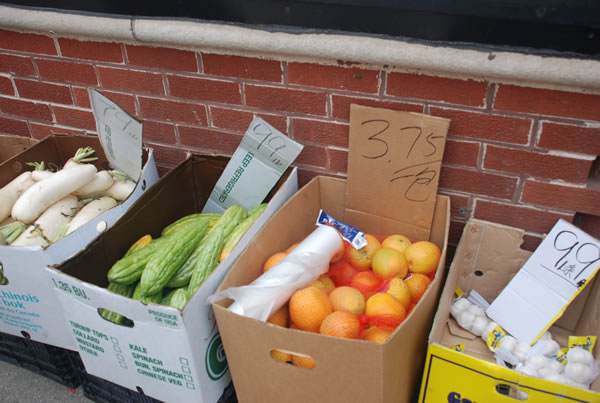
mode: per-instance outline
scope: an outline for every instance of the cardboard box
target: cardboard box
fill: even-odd
[[[343,339],[281,327],[232,313],[227,308],[232,301],[224,299],[213,305],[239,402],[270,402],[274,401],[297,402],[407,402],[416,396],[426,349],[426,341],[444,279],[450,203],[448,196],[436,196],[437,180],[433,182],[427,201],[413,202],[406,196],[411,183],[394,186],[384,179],[390,170],[373,166],[376,162],[365,156],[382,155],[379,141],[368,144],[374,137],[362,130],[363,122],[389,122],[392,128],[425,127],[435,132],[445,129],[433,126],[445,122],[421,115],[352,106],[348,181],[320,176],[313,179],[282,207],[263,228],[234,264],[217,291],[249,284],[261,274],[264,262],[271,255],[287,248],[313,231],[320,208],[337,219],[368,233],[380,235],[403,234],[413,239],[430,240],[440,247],[442,253],[435,277],[427,291],[407,318],[384,344],[360,340]],[[409,149],[393,142],[401,140],[381,133],[378,139],[385,142],[401,162],[418,165],[423,169],[439,170],[432,161],[441,160],[440,154],[404,160],[406,153],[395,151]],[[269,353],[275,349],[307,355],[316,360],[316,369],[306,369],[276,361]],[[393,165],[391,159],[386,156],[382,165]],[[401,141],[414,141],[415,137],[406,135]]]
[[[25,150],[39,141],[32,138],[20,136],[12,135],[6,135],[0,134],[0,163],[1,163],[11,158],[15,155]]]
[[[515,398],[517,389],[528,395],[527,402],[556,403],[565,401],[600,402],[600,379],[592,384],[591,392],[549,381],[523,375],[497,364],[492,353],[481,339],[462,329],[448,313],[457,285],[466,293],[474,289],[490,303],[499,294],[532,254],[520,248],[524,234],[523,230],[472,218],[466,226],[448,274],[429,338],[429,343],[419,401],[424,403],[446,401],[452,402],[469,401],[476,402],[511,401],[507,394]],[[566,310],[563,316],[549,330],[560,346],[568,346],[568,335],[596,335],[600,333],[599,313],[600,299],[600,282],[597,277],[580,294]],[[455,345],[462,345],[461,352],[454,350]],[[599,350],[596,345],[595,358],[600,358]]]
[[[1,266],[9,284],[0,286],[0,332],[28,338],[48,344],[72,350],[76,349],[70,330],[64,325],[62,306],[56,297],[54,286],[46,281],[45,266],[61,263],[89,245],[99,234],[97,225],[109,227],[158,179],[158,175],[152,150],[145,150],[144,154],[142,174],[134,191],[125,201],[94,219],[71,234],[45,248],[37,247],[19,247],[0,245]],[[53,164],[60,167],[81,147],[92,146],[96,151],[96,155],[99,159],[93,163],[100,169],[108,167],[105,155],[97,137],[65,135],[52,135],[0,165],[0,186],[3,186],[29,167],[24,164],[33,161],[45,161],[46,165]]]
[[[229,161],[228,157],[192,155],[160,179],[121,220],[90,247],[70,260],[53,268],[48,268],[49,281],[59,283],[79,292],[70,293],[56,287],[56,292],[63,305],[68,324],[88,373],[160,400],[179,401],[215,402],[231,380],[211,307],[205,302],[208,295],[212,294],[235,259],[267,220],[298,188],[296,168],[289,168],[267,197],[269,203],[265,211],[243,237],[227,258],[222,261],[181,311],[175,308],[151,303],[147,304],[106,291],[108,270],[138,238],[146,234],[158,237],[163,228],[180,217],[202,210],[215,184]],[[98,313],[99,307],[118,312],[133,321],[133,327],[120,326],[105,320]]]

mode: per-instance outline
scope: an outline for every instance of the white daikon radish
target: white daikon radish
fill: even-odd
[[[124,172],[117,170],[111,172],[114,178],[114,182],[112,186],[100,194],[104,195],[109,196],[119,201],[123,201],[132,193],[136,185],[136,181],[131,180]]]
[[[44,179],[52,175],[54,172],[51,171],[46,169],[44,160],[40,162],[30,162],[26,163],[26,165],[34,167],[35,169],[31,172],[32,178],[36,182]]]
[[[73,157],[68,160],[62,168],[65,169],[80,165],[82,163],[86,163],[99,159],[96,157],[89,157],[96,151],[92,147],[88,146],[88,147],[79,148]]]
[[[27,246],[38,245],[44,247],[56,241],[58,238],[62,228],[68,224],[80,209],[81,205],[77,197],[73,195],[69,195],[50,206],[32,225],[29,226],[23,234],[12,243],[13,246]]]
[[[50,206],[92,180],[97,170],[95,166],[90,164],[80,164],[68,169],[64,169],[57,172],[50,177],[34,184],[23,193],[14,204],[11,214],[13,218],[26,224],[30,224],[34,221]]]
[[[103,170],[96,173],[91,181],[74,192],[72,193],[78,196],[86,196],[96,194],[104,191],[108,189],[112,186],[114,182],[114,178],[109,171]]]
[[[0,222],[1,222],[11,215],[11,211],[16,201],[23,192],[35,183],[31,176],[31,172],[28,171],[21,174],[0,189]]]
[[[111,197],[106,196],[98,199],[94,200],[83,207],[71,221],[68,226],[66,233],[67,235],[74,231],[104,212],[117,205],[117,201]]]

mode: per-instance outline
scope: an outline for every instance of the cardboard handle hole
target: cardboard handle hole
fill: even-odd
[[[285,364],[289,364],[298,367],[308,369],[314,369],[317,365],[316,361],[310,356],[305,354],[297,353],[279,349],[271,349],[270,354],[271,358],[276,361]]]
[[[528,401],[528,394],[514,385],[499,383],[501,384],[497,384],[495,388],[497,393],[517,401]]]
[[[104,308],[98,308],[97,311],[98,315],[103,319],[116,325],[132,328],[134,327],[134,322],[130,319],[121,314],[109,310]]]

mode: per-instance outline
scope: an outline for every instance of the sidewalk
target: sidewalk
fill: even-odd
[[[50,403],[74,403],[81,402],[88,403],[93,401],[84,396],[81,386],[74,390],[41,375],[13,364],[0,360],[0,402],[7,403],[37,403],[41,402]]]

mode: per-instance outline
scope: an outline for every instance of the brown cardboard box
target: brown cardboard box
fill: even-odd
[[[238,399],[242,402],[408,402],[416,395],[426,348],[426,341],[445,275],[445,259],[448,234],[450,201],[448,197],[436,196],[437,180],[433,182],[431,197],[409,197],[419,200],[417,209],[406,196],[409,185],[399,188],[382,179],[390,172],[384,169],[391,157],[382,159],[383,166],[375,167],[369,157],[383,154],[382,149],[374,150],[380,143],[369,143],[373,137],[361,130],[364,123],[375,120],[389,122],[391,127],[425,127],[445,136],[448,121],[421,115],[386,111],[352,106],[348,181],[326,177],[316,177],[291,198],[265,225],[231,268],[217,291],[250,283],[262,273],[263,263],[271,254],[283,250],[313,231],[320,208],[334,217],[369,233],[378,234],[401,233],[416,239],[430,239],[442,249],[442,256],[434,279],[428,290],[408,317],[384,344],[358,340],[342,339],[277,326],[235,314],[227,309],[231,301],[223,300],[213,305]],[[311,356],[318,365],[313,369],[301,368],[274,360],[269,354],[274,348]],[[401,150],[403,157],[408,147],[402,147],[398,142],[415,140],[413,136],[393,137],[381,131],[388,150]],[[443,145],[428,158],[419,157],[402,162],[418,165],[424,172],[429,161],[441,160]],[[440,168],[434,162],[431,166],[434,171]]]
[[[37,142],[37,140],[32,138],[20,136],[12,135],[6,135],[0,134],[0,163],[5,161],[17,154],[25,150]]]
[[[596,380],[588,391],[537,378],[526,376],[497,364],[492,353],[482,339],[461,328],[450,315],[450,306],[458,286],[465,293],[475,290],[491,303],[528,259],[532,253],[519,248],[523,240],[524,230],[476,219],[471,219],[466,225],[448,274],[429,338],[429,346],[419,401],[424,403],[445,401],[456,402],[468,400],[473,402],[516,401],[500,394],[505,392],[515,397],[517,389],[528,395],[527,402],[554,403],[569,401],[588,402],[600,402],[600,379]],[[564,314],[549,330],[560,346],[568,346],[568,335],[600,335],[600,281],[596,277],[568,307]],[[599,348],[595,347],[595,358],[600,358]],[[452,347],[462,345],[461,352]]]

